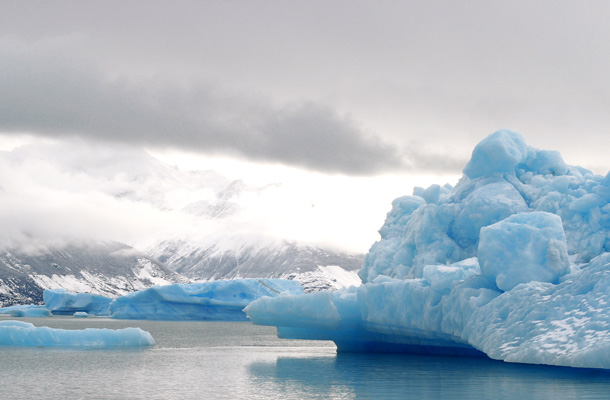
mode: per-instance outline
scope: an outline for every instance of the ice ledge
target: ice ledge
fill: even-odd
[[[421,354],[455,356],[486,357],[485,353],[477,350],[470,345],[450,340],[424,338],[416,336],[385,334],[373,331],[363,330],[331,330],[283,327],[277,326],[277,333],[279,338],[288,339],[319,340],[327,340],[335,342],[338,352],[361,352],[394,353]]]
[[[278,326],[278,336],[285,338],[331,340],[336,343],[339,351],[403,352],[425,354],[464,355],[471,356],[484,354],[492,358],[513,362],[577,367],[610,369],[610,291],[610,253],[605,253],[568,275],[558,284],[534,281],[520,284],[508,291],[500,291],[490,279],[479,274],[453,282],[450,288],[440,290],[426,279],[386,280],[340,291],[273,298],[262,298],[253,302],[244,310],[255,324]],[[438,268],[449,271],[453,268]]]

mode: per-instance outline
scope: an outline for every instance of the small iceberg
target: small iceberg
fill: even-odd
[[[87,318],[91,316],[91,315],[86,312],[76,312],[72,315],[76,318]]]
[[[51,312],[44,306],[36,305],[15,305],[7,307],[0,308],[0,315],[7,315],[13,317],[25,317],[29,318],[34,317],[47,317],[51,316]]]
[[[147,332],[139,328],[127,328],[115,330],[111,329],[97,329],[89,328],[81,330],[73,330],[55,329],[47,327],[36,327],[30,323],[19,321],[7,320],[0,322],[0,346],[47,347],[107,348],[149,346],[156,345],[153,337]]]

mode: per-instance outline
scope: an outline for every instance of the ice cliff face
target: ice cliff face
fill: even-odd
[[[535,149],[527,145],[520,134],[504,130],[492,134],[476,146],[462,178],[455,187],[434,185],[426,189],[416,188],[414,195],[396,199],[380,232],[381,240],[372,246],[359,273],[365,285],[337,292],[254,301],[245,311],[255,323],[278,326],[278,334],[282,337],[331,339],[336,342],[339,350],[398,351],[440,354],[483,354],[506,361],[600,368],[610,368],[610,304],[607,299],[610,272],[610,175],[598,176],[585,169],[566,165],[558,152]]]

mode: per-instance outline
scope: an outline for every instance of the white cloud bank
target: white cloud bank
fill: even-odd
[[[397,177],[355,178],[318,174],[292,168],[269,167],[266,171],[260,165],[254,168],[244,182],[226,177],[214,171],[185,171],[170,166],[141,151],[128,146],[102,145],[81,140],[36,140],[30,144],[0,154],[0,243],[5,247],[25,247],[33,250],[87,240],[116,240],[138,246],[146,246],[161,240],[181,238],[206,246],[214,243],[229,247],[238,247],[244,244],[271,244],[283,239],[353,252],[365,252],[377,238],[376,231],[380,226],[392,198],[412,189],[408,186],[420,182],[403,178],[404,186],[397,184],[402,179]]]

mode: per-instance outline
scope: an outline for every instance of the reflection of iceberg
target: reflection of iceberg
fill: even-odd
[[[422,400],[433,399],[513,399],[520,394],[526,398],[539,399],[576,399],[588,396],[592,398],[606,398],[609,389],[606,374],[601,375],[595,371],[531,365],[524,366],[499,362],[483,358],[429,357],[414,355],[362,354],[340,353],[333,357],[289,357],[283,356],[271,361],[257,361],[250,364],[248,370],[251,380],[259,387],[265,387],[270,393],[290,393],[293,398],[372,399],[398,399],[405,398]]]
[[[558,152],[539,150],[526,145],[521,135],[510,131],[498,131],[477,145],[460,181],[455,187],[434,185],[424,190],[417,188],[414,195],[396,199],[380,232],[381,240],[373,245],[359,273],[365,285],[340,291],[257,300],[244,309],[254,323],[278,326],[278,335],[289,338],[326,339],[335,340],[339,350],[392,351],[444,354],[484,354],[507,361],[610,369],[610,253],[610,178],[610,174],[604,178],[582,168],[566,166]]]
[[[9,320],[0,322],[0,345],[7,346],[50,346],[96,348],[143,346],[155,345],[155,341],[149,333],[138,328],[127,328],[118,330],[104,329],[94,329],[74,330],[54,329],[47,327],[36,327],[30,323]]]
[[[116,298],[110,305],[110,310],[113,318],[126,319],[181,320],[248,320],[242,309],[252,301],[263,296],[275,297],[281,294],[299,294],[304,292],[299,282],[279,279],[235,279],[237,280],[215,281],[199,283],[156,286]]]

